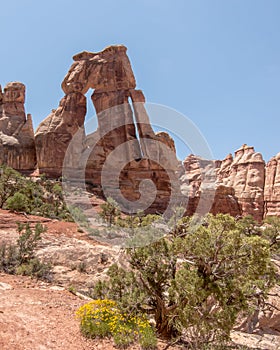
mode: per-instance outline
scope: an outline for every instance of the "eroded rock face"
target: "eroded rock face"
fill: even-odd
[[[255,152],[254,148],[244,145],[236,151],[234,157],[230,154],[222,161],[213,161],[212,168],[216,173],[214,181],[216,187],[210,212],[215,213],[228,213],[234,216],[244,215],[252,215],[256,220],[261,221],[264,213],[264,194],[265,172],[265,163],[260,153]],[[189,192],[190,197],[189,202],[188,213],[193,214],[196,210],[203,189],[201,187],[203,175],[207,169],[207,163],[204,164],[198,157],[191,155],[184,162],[186,173],[182,179],[183,181],[188,182]]]
[[[25,99],[25,88],[24,84],[17,82],[7,83],[3,93],[0,86],[0,164],[5,164],[19,171],[31,171],[35,169],[36,165],[36,155],[34,139],[34,133],[32,123],[32,118],[29,113],[26,118],[24,105]]]
[[[189,197],[187,209],[187,215],[193,215],[194,213],[205,214],[208,212],[215,214],[220,213],[228,213],[233,216],[237,216],[241,215],[241,212],[237,197],[235,196],[235,192],[233,188],[219,183],[217,178],[217,174],[221,165],[222,161],[210,161],[204,160],[194,155],[189,155],[184,161],[185,174],[180,178],[183,183],[182,187]]]

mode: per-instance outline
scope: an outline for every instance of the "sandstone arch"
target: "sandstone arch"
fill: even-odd
[[[79,167],[78,163],[86,159],[87,165],[85,171],[86,182],[92,183],[98,193],[102,193],[100,174],[103,166],[109,154],[120,145],[126,145],[120,157],[119,162],[127,160],[127,166],[120,178],[120,186],[130,199],[136,200],[139,196],[138,187],[143,178],[154,179],[160,198],[154,206],[159,211],[167,205],[169,198],[171,185],[165,169],[149,159],[160,159],[162,156],[160,148],[155,145],[147,147],[145,140],[150,139],[164,144],[172,150],[173,155],[168,162],[171,171],[176,171],[179,164],[176,157],[174,142],[166,133],[155,134],[150,124],[149,118],[144,106],[145,98],[141,90],[135,90],[136,82],[126,51],[126,47],[122,45],[114,45],[106,48],[99,53],[83,52],[78,54],[73,57],[74,62],[70,68],[61,85],[65,95],[60,102],[59,107],[50,114],[38,127],[35,137],[39,172],[51,177],[61,177],[65,153],[70,142],[77,131],[83,129],[86,112],[86,99],[85,95],[90,88],[94,90],[91,99],[96,111],[98,122],[98,129],[90,135],[80,132],[80,138],[66,166]],[[94,143],[96,139],[100,140],[95,148],[87,155],[89,147]],[[120,175],[110,172],[110,176],[118,176]],[[137,138],[136,127],[138,131],[139,139]],[[131,98],[132,104],[128,103]],[[156,177],[152,176],[156,172]]]

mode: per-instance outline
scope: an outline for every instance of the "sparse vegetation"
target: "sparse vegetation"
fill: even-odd
[[[34,179],[25,177],[16,171],[6,166],[0,166],[0,206],[1,208],[19,212],[47,217],[54,219],[59,219],[69,221],[73,221],[77,218],[85,220],[82,216],[83,215],[78,208],[74,208],[69,211],[63,199],[62,187],[60,181],[48,180],[43,174],[39,179]]]
[[[16,171],[13,169],[3,165],[3,166],[0,167],[0,207],[3,208],[8,198],[12,197],[16,192],[22,188],[22,184],[23,180],[22,176]]]
[[[86,273],[87,267],[85,262],[83,261],[82,261],[78,264],[77,269],[80,273]]]
[[[40,261],[35,255],[35,250],[41,240],[41,234],[46,230],[41,224],[37,224],[33,230],[29,224],[18,224],[18,229],[19,237],[16,244],[8,244],[4,243],[0,244],[0,270],[10,274],[15,274],[26,275],[42,279],[49,280],[51,279],[51,267],[50,265]]]

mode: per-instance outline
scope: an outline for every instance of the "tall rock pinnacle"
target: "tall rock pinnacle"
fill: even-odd
[[[0,164],[5,164],[17,170],[23,171],[31,171],[35,169],[36,165],[36,155],[34,139],[34,133],[32,123],[32,119],[30,113],[26,118],[24,105],[25,99],[25,88],[24,84],[17,82],[13,82],[6,85],[3,93],[0,86]]]

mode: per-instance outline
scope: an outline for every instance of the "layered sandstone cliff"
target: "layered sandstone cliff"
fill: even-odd
[[[24,105],[25,99],[25,88],[24,84],[17,82],[13,82],[6,85],[3,92],[0,85],[0,164],[5,164],[17,170],[24,171],[31,171],[35,169],[36,165],[36,155],[34,139],[34,133],[32,123],[32,119],[29,113],[26,118]]]

